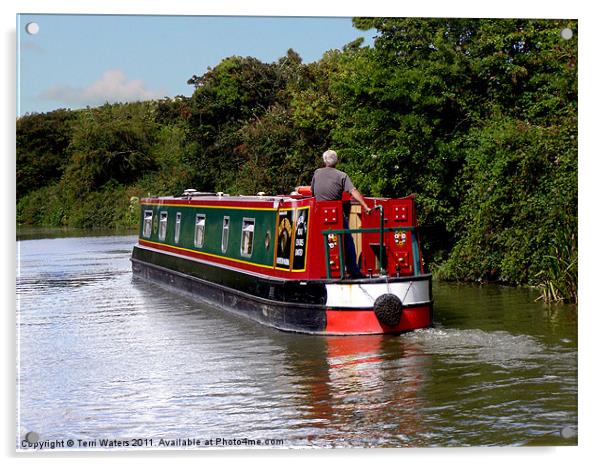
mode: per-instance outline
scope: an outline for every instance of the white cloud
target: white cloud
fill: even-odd
[[[36,43],[27,41],[25,41],[21,43],[21,50],[24,51],[29,51],[40,54],[45,54],[46,50],[42,47]]]
[[[101,78],[88,86],[83,88],[79,88],[66,85],[56,85],[51,87],[40,93],[39,98],[46,100],[53,100],[68,105],[88,105],[92,106],[101,105],[105,103],[148,100],[160,98],[166,95],[162,90],[156,91],[148,89],[142,80],[128,80],[125,74],[120,70],[109,70],[102,74]]]

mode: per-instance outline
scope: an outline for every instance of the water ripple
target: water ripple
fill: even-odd
[[[287,447],[516,445],[531,444],[575,444],[557,434],[563,426],[576,426],[577,372],[576,325],[573,317],[550,313],[524,299],[523,291],[435,286],[437,327],[398,336],[319,337],[279,332],[200,304],[193,299],[131,277],[129,257],[134,237],[92,237],[25,241],[20,244],[20,274],[17,280],[19,357],[19,432],[37,431],[43,439],[74,437],[85,438],[143,436],[149,438],[224,437],[283,438]]]

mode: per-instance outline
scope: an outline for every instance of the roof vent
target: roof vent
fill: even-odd
[[[179,196],[182,197],[205,196],[215,196],[216,194],[217,193],[209,192],[200,192],[195,189],[189,188],[191,189],[187,189]]]

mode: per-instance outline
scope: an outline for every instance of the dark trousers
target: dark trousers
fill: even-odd
[[[357,276],[361,274],[360,270],[357,263],[357,259],[354,242],[353,238],[351,234],[344,234],[344,242],[345,264],[346,269],[349,275],[353,276]],[[343,216],[343,225],[344,229],[349,229],[349,224],[347,216]]]

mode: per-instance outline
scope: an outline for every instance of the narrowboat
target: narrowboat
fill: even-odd
[[[416,222],[414,198],[365,198],[372,211],[367,215],[346,193],[342,201],[316,201],[308,187],[300,187],[289,195],[268,196],[263,193],[253,196],[232,196],[222,193],[201,193],[189,188],[180,196],[142,198],[139,237],[131,258],[134,275],[180,289],[215,307],[244,316],[266,325],[285,331],[332,335],[369,334],[394,334],[431,326],[433,321],[432,276],[424,271]],[[344,243],[348,239],[352,238],[361,275],[350,277],[347,272]]]

